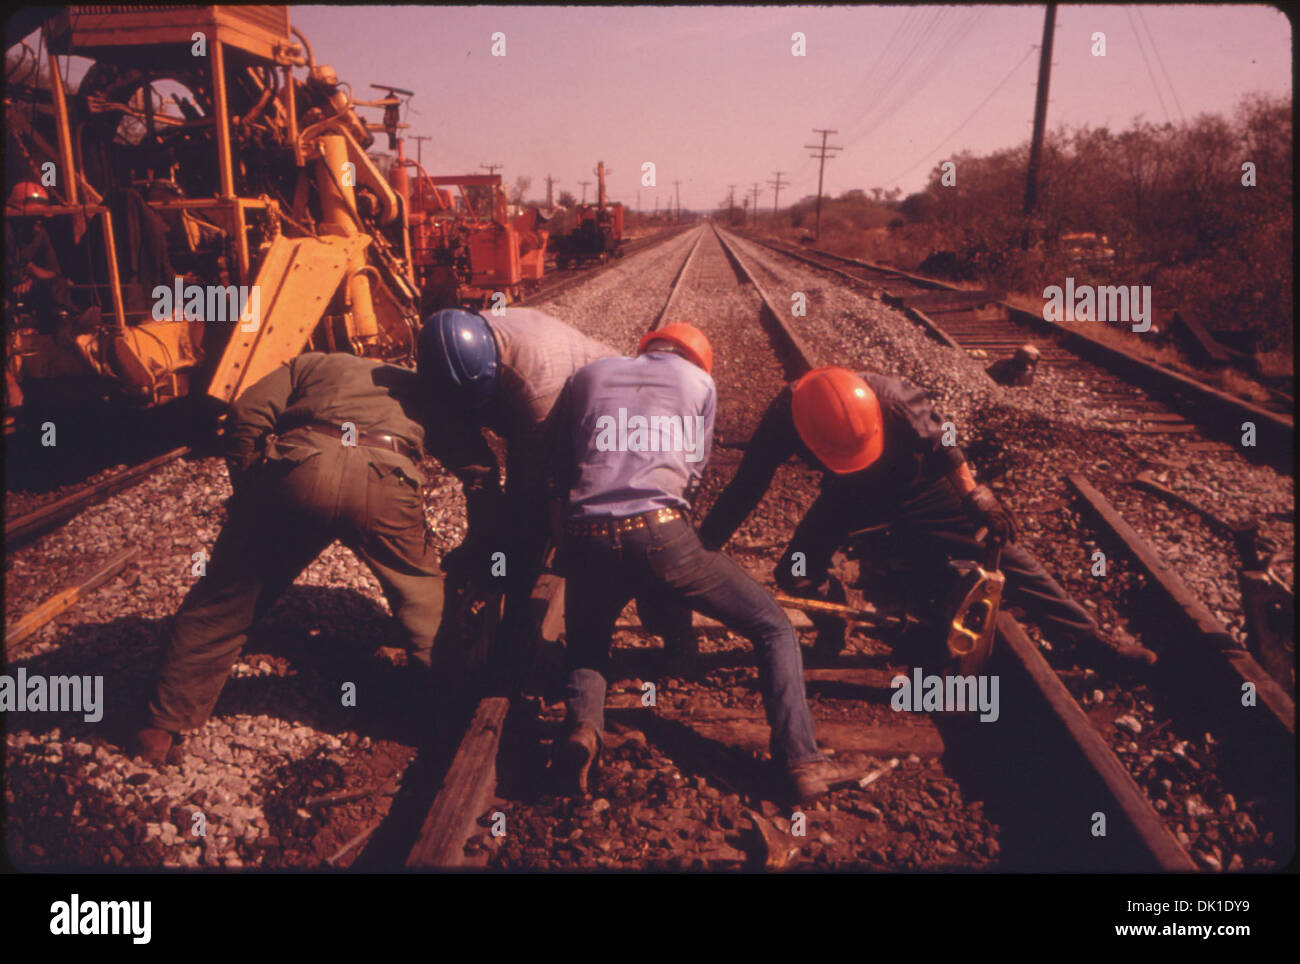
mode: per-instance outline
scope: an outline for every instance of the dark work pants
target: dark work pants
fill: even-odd
[[[833,553],[845,543],[848,532],[888,522],[896,543],[929,562],[939,564],[946,558],[968,558],[981,561],[985,550],[975,538],[976,526],[961,508],[961,499],[945,478],[908,492],[902,498],[886,506],[867,505],[847,492],[823,491],[800,522],[774,575],[783,590],[802,594],[825,582]],[[1031,552],[1011,542],[1002,549],[1000,568],[1006,578],[1004,601],[1023,608],[1049,636],[1075,642],[1096,637],[1100,629],[1093,618],[1051,577]],[[794,552],[803,552],[806,569],[804,577],[794,576]]]
[[[767,592],[723,553],[704,550],[695,531],[684,518],[613,536],[567,536],[564,550],[567,688],[566,705],[569,724],[589,723],[601,732],[612,634],[618,616],[628,600],[636,596],[642,619],[666,603],[680,603],[713,618],[752,641],[758,661],[760,689],[771,733],[770,742],[773,760],[786,766],[821,758],[814,739],[813,723],[805,695],[801,652],[793,628],[781,608]]]
[[[406,637],[416,665],[429,667],[443,606],[443,583],[426,543],[423,510],[417,483],[393,465],[391,453],[376,457],[376,450],[359,446],[288,444],[281,438],[276,457],[263,459],[230,503],[228,521],[219,536],[204,574],[189,592],[176,615],[150,709],[151,725],[176,732],[198,727],[208,719],[232,667],[255,624],[322,550],[338,538],[374,572]]]
[[[500,587],[506,594],[505,605],[493,670],[495,678],[512,691],[524,682],[534,662],[539,641],[540,621],[545,611],[536,611],[530,597],[542,566],[549,539],[548,501],[545,487],[539,484],[512,484],[510,480],[523,478],[525,469],[508,460],[503,512],[505,524],[498,527],[498,532],[504,539],[499,549],[506,553],[506,575]]]

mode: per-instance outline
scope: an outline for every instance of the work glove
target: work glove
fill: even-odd
[[[1013,516],[986,485],[978,485],[963,498],[962,508],[978,527],[987,527],[991,541],[1002,544],[1015,540],[1016,524]]]

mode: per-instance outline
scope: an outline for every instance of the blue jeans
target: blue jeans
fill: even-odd
[[[570,726],[587,722],[602,732],[611,640],[616,619],[629,599],[637,597],[640,612],[664,606],[685,606],[711,617],[747,637],[754,646],[758,661],[760,689],[771,733],[770,746],[773,760],[786,766],[822,758],[814,741],[813,723],[805,695],[801,652],[793,627],[775,599],[725,555],[704,549],[690,523],[680,518],[667,523],[649,522],[646,528],[609,536],[567,536],[564,548],[567,685],[566,706]]]

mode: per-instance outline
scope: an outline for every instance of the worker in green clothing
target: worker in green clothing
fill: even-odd
[[[462,482],[467,500],[469,541],[500,516],[501,483],[492,452],[476,427],[445,412],[416,372],[345,354],[305,353],[260,380],[236,400],[228,415],[227,458],[234,493],[226,522],[202,575],[178,611],[149,708],[148,724],[136,734],[136,754],[157,762],[166,759],[179,733],[201,726],[208,718],[251,628],[323,549],[337,538],[374,572],[404,633],[413,662],[433,675],[442,665],[433,645],[443,616],[443,581],[428,539],[420,489],[424,482],[419,466],[424,452],[436,458]]]

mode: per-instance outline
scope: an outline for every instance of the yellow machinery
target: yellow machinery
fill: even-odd
[[[396,133],[395,99],[359,103],[290,23],[288,7],[66,7],[42,23],[36,52],[24,41],[17,62],[30,52],[34,65],[25,79],[11,74],[6,86],[7,192],[18,182],[41,183],[48,197],[6,206],[6,236],[30,243],[44,233],[68,283],[57,298],[36,299],[30,282],[6,288],[6,388],[11,411],[33,392],[123,394],[149,406],[202,393],[228,403],[259,377],[305,349],[341,351],[394,360],[413,358],[420,304],[411,263],[406,205],[366,155],[376,129]],[[72,94],[67,54],[93,61]],[[387,125],[366,124],[356,113],[356,106],[384,106]],[[9,280],[21,276],[22,266],[6,263]]]

